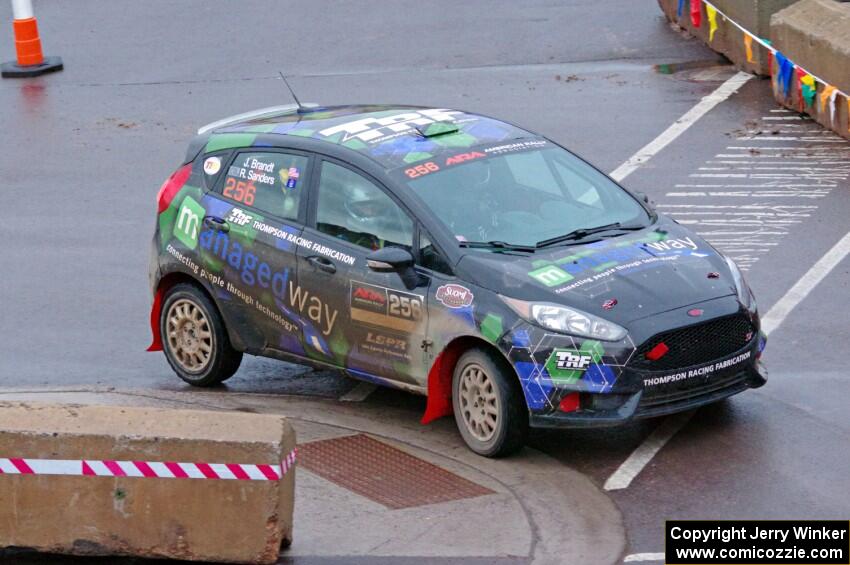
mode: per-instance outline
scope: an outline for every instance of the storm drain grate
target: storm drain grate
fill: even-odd
[[[389,445],[361,434],[299,444],[299,465],[323,478],[391,509],[400,509],[475,497],[493,493],[493,491]]]

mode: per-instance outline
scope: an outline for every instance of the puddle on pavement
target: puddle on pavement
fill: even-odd
[[[659,74],[668,75],[675,79],[693,82],[702,82],[723,81],[734,75],[738,70],[725,59],[712,59],[710,60],[692,61],[676,63],[667,63],[654,65],[653,70]]]

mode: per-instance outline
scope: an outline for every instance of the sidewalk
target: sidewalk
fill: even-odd
[[[299,446],[293,545],[282,554],[282,564],[381,563],[613,563],[619,560],[626,544],[619,510],[587,478],[532,448],[506,460],[491,460],[474,455],[462,443],[450,417],[424,427],[418,423],[419,405],[400,406],[377,402],[347,403],[323,399],[209,391],[175,392],[156,390],[124,390],[88,388],[0,390],[0,401],[22,401],[172,407],[285,414],[296,430]],[[42,563],[39,556],[28,563]]]

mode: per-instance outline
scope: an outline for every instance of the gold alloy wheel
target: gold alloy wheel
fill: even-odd
[[[496,432],[499,414],[499,401],[495,391],[493,382],[480,365],[473,363],[465,367],[460,377],[459,396],[461,412],[468,431],[478,440],[484,442],[489,441]]]
[[[192,373],[199,373],[206,369],[212,357],[213,338],[209,321],[203,311],[192,301],[185,299],[179,299],[171,305],[167,314],[166,330],[168,343],[174,359],[185,371]]]

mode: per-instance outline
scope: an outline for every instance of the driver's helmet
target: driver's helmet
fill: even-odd
[[[354,190],[346,204],[346,228],[353,232],[361,232],[371,234],[397,242],[403,241],[402,228],[399,224],[399,212],[388,197],[382,194],[376,198],[374,193],[365,194],[358,190]]]

